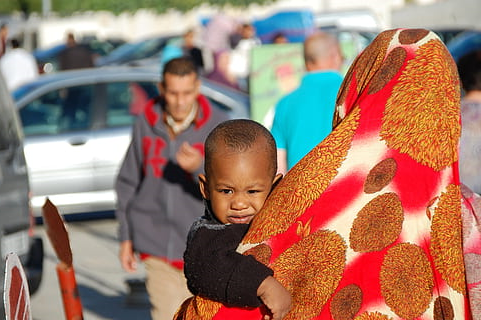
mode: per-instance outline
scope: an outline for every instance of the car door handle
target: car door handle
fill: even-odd
[[[85,138],[73,138],[69,140],[70,145],[74,146],[78,146],[83,145],[87,142]]]

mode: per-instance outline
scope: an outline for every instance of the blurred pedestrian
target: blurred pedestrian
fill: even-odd
[[[229,67],[230,53],[227,49],[222,51],[219,51],[214,54],[213,59],[213,69],[205,76],[210,80],[227,86],[237,90],[240,90],[237,80],[234,76],[229,73]]]
[[[245,91],[248,91],[248,78],[250,74],[250,57],[252,48],[261,45],[260,39],[256,36],[256,32],[254,26],[249,23],[244,23],[241,28],[241,38],[235,48],[231,51],[229,61],[229,67],[228,72],[237,79],[240,88]]]
[[[0,59],[6,52],[7,45],[8,31],[8,26],[6,23],[2,23],[0,26]]]
[[[281,44],[288,43],[289,41],[285,34],[283,32],[279,32],[275,34],[274,35],[272,39],[272,43],[275,44]]]
[[[230,34],[229,37],[229,41],[230,49],[235,49],[239,42],[242,38],[242,32],[243,24],[238,23],[235,28]]]
[[[204,69],[204,63],[203,59],[202,50],[198,47],[195,45],[194,36],[194,30],[190,29],[184,33],[183,38],[183,45],[182,47],[184,55],[191,57],[193,60],[200,73],[202,74]]]
[[[208,50],[212,54],[222,51],[231,49],[230,42],[229,38],[232,33],[236,31],[237,23],[235,19],[223,13],[218,13],[212,18],[206,26],[203,33],[203,50]]]
[[[481,275],[481,196],[471,190],[465,185],[461,183],[462,200],[461,205],[463,234],[463,248],[467,287],[468,291],[468,296],[470,303],[472,320],[481,320],[481,282],[480,284]]]
[[[162,51],[160,57],[160,71],[161,73],[166,63],[175,58],[183,57],[184,53],[182,49],[181,45],[173,41],[169,41],[165,46]]]
[[[20,47],[20,43],[16,38],[10,39],[11,47],[0,59],[0,69],[7,83],[8,90],[12,91],[22,84],[34,79],[39,75],[37,63],[33,55],[25,49]]]
[[[275,108],[274,118],[271,130],[276,140],[278,151],[278,169],[282,174],[291,168],[305,155],[328,135],[332,129],[332,122],[337,94],[343,78],[340,71],[343,62],[341,50],[337,39],[329,34],[320,32],[311,35],[304,41],[304,60],[307,73],[302,78],[299,87],[289,94],[283,97],[277,104]]]
[[[459,168],[461,181],[473,191],[481,195],[481,49],[470,53],[460,58],[458,62],[458,70],[464,92],[465,93],[461,101],[462,131],[460,142],[460,155]]]
[[[86,46],[78,44],[73,33],[67,33],[66,48],[60,53],[59,58],[59,69],[62,70],[76,69],[85,68],[89,68],[94,66],[94,55]]]
[[[116,216],[119,222],[120,251],[119,256],[123,268],[130,273],[136,270],[138,257],[145,263],[147,276],[146,285],[152,306],[151,313],[154,320],[172,319],[177,307],[190,295],[183,272],[183,262],[182,258],[189,228],[204,208],[196,176],[203,171],[203,155],[204,141],[210,131],[219,123],[227,119],[226,114],[210,105],[207,99],[199,93],[200,85],[197,69],[190,58],[182,57],[168,61],[162,71],[162,80],[159,84],[161,95],[146,106],[144,113],[138,117],[132,132],[132,140],[120,169],[116,183],[117,203]]]

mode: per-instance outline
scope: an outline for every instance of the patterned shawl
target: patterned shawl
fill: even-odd
[[[274,269],[276,278],[293,294],[293,308],[285,319],[332,319],[336,320],[359,319],[470,319],[462,247],[461,196],[457,166],[460,129],[460,101],[459,80],[455,63],[443,44],[434,33],[419,29],[397,29],[382,32],[353,63],[339,92],[333,132],[289,171],[270,196],[263,209],[256,217],[238,250],[252,255]],[[249,310],[232,308],[195,296],[184,307],[184,319],[224,319],[261,320],[264,309]]]

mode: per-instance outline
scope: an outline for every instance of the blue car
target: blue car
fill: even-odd
[[[176,35],[164,36],[154,37],[134,42],[128,42],[116,48],[107,55],[98,58],[95,64],[100,67],[104,66],[117,65],[144,66],[148,64],[156,64],[160,63],[160,56],[164,48],[169,44],[175,42],[180,42],[182,36]]]

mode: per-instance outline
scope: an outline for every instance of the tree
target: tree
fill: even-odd
[[[226,5],[230,5],[236,7],[246,7],[253,3],[262,4],[272,3],[275,0],[208,0],[204,1],[194,0],[125,0],[121,1],[115,0],[50,0],[52,11],[56,12],[62,15],[68,15],[75,12],[90,11],[110,11],[116,14],[123,12],[133,12],[140,8],[148,8],[156,11],[162,13],[169,9],[176,9],[183,12],[188,11],[203,3],[207,3],[216,6],[222,7]],[[9,1],[0,1],[0,13],[7,14],[17,11],[23,12],[27,15],[33,12],[41,13],[42,7],[42,0],[11,0]]]

